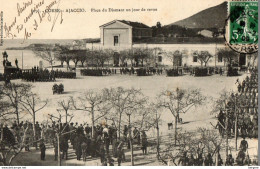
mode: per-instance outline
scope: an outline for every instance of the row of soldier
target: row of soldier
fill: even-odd
[[[177,163],[178,165],[185,166],[213,166],[217,164],[219,166],[225,165],[226,166],[232,166],[239,165],[237,166],[249,165],[247,166],[254,164],[252,165],[257,165],[257,159],[251,160],[249,155],[248,152],[248,143],[244,138],[240,143],[240,149],[235,159],[234,158],[231,153],[226,157],[225,162],[222,158],[220,153],[213,152],[215,153],[211,154],[213,153],[207,152],[205,152],[204,149],[198,149],[196,153],[184,151],[180,157]],[[218,157],[213,159],[213,154]]]
[[[245,80],[244,79],[241,86],[239,81],[240,80],[237,80],[238,86],[238,93],[234,94],[232,93],[228,101],[227,102],[227,106],[225,111],[220,111],[219,115],[218,116],[218,125],[219,131],[222,136],[224,136],[225,131],[227,123],[227,128],[229,136],[232,134],[234,135],[236,131],[236,122],[237,124],[237,135],[242,137],[257,138],[258,138],[258,92],[257,87],[258,83],[257,78],[257,70],[256,70],[249,76],[247,76]],[[253,90],[246,90],[242,89],[241,91],[240,87],[242,86],[247,87],[246,83],[247,84],[250,84],[254,86]],[[228,123],[225,122],[228,120]]]

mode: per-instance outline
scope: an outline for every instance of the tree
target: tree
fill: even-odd
[[[82,67],[84,67],[84,63],[87,62],[87,58],[88,59],[90,54],[92,54],[89,52],[92,52],[88,49],[84,50],[83,49],[79,58],[79,60],[81,63]]]
[[[210,59],[211,58],[214,56],[212,55],[207,51],[202,51],[198,52],[197,58],[198,60],[201,64],[202,67],[204,63],[205,68],[206,67],[208,62]]]
[[[36,128],[36,114],[46,106],[47,106],[48,102],[48,100],[46,100],[42,102],[37,94],[34,93],[30,91],[27,93],[25,93],[20,101],[21,104],[23,109],[27,112],[32,116],[33,121],[32,126],[33,124],[33,129],[34,141],[38,140],[37,139]],[[37,144],[36,142],[35,147],[37,150]],[[43,103],[42,104],[42,105],[39,104]]]
[[[37,56],[48,62],[51,66],[51,67],[53,71],[53,65],[56,58],[55,57],[55,52],[57,52],[61,50],[59,45],[45,45],[43,46],[34,48],[33,51],[35,54]]]
[[[69,124],[73,118],[73,117],[72,115],[68,122],[68,123],[65,124],[65,126],[61,126],[62,117],[60,113],[59,112],[59,116],[56,116],[48,114],[51,121],[53,122],[55,121],[54,119],[58,120],[59,127],[57,129],[55,126],[54,130],[57,141],[58,161],[58,166],[61,166],[62,162],[61,164],[61,159],[62,159],[60,154],[61,150],[60,145],[61,147],[60,140],[61,142],[61,137],[65,135],[67,135],[76,131],[76,129],[68,131],[65,130],[67,129]]]
[[[27,125],[27,127],[23,129],[19,129],[21,130],[20,133],[21,140],[15,145],[11,145],[3,140],[3,137],[1,137],[0,144],[1,147],[0,152],[0,164],[1,162],[3,166],[11,166],[13,161],[17,156],[23,149],[26,145],[28,145],[34,143],[34,142],[25,143],[27,142],[25,140],[29,133],[28,132],[29,127]],[[3,133],[3,125],[1,125],[1,133]]]
[[[57,50],[54,54],[55,59],[56,59],[61,62],[61,66],[63,67],[64,61],[65,63],[67,58],[65,53],[69,50],[69,46],[65,45],[59,45],[59,50]]]
[[[95,132],[94,127],[96,122],[100,119],[106,116],[109,112],[110,107],[107,101],[106,96],[104,96],[102,92],[97,92],[92,90],[88,90],[81,96],[76,99],[75,100],[72,96],[71,98],[71,101],[72,105],[75,110],[79,110],[84,111],[90,114],[91,118],[92,126],[92,137],[94,137]]]
[[[160,28],[159,29],[161,28],[161,24],[162,23],[158,22],[157,21],[156,28]]]
[[[85,55],[84,54],[84,51],[80,50],[71,50],[70,52],[72,57],[71,58],[75,65],[75,69],[76,68],[78,63],[80,60],[81,56]]]
[[[168,164],[167,159],[169,159],[169,157],[176,167],[179,163],[176,160],[180,159],[183,155],[184,151],[186,153],[192,154],[195,158],[197,157],[196,161],[201,154],[206,154],[207,151],[212,158],[215,154],[216,160],[216,165],[218,165],[218,155],[220,150],[223,149],[223,141],[222,137],[218,134],[217,130],[213,129],[201,128],[196,129],[198,130],[192,131],[188,131],[179,132],[178,135],[178,146],[177,146],[171,142],[167,144],[166,144],[164,149],[160,151],[160,159],[164,164]]]
[[[120,56],[120,58],[119,56],[122,66],[128,58],[131,58],[132,52],[132,50],[130,49],[125,49],[119,52]]]
[[[249,66],[255,67],[255,64],[258,57],[258,52],[252,54],[251,55],[250,53],[248,59],[251,60],[251,65]]]
[[[156,130],[156,144],[157,158],[159,161],[160,157],[160,136],[159,123],[162,121],[161,116],[161,112],[155,103],[151,102],[151,103],[145,105],[145,108],[141,109],[140,113],[136,114],[134,119],[135,119],[134,127],[135,126],[137,127],[139,131],[147,131],[151,129],[151,128],[155,128]]]
[[[238,56],[237,53],[232,50],[228,48],[220,48],[219,50],[218,48],[217,55],[218,57],[222,57],[224,60],[224,62],[226,62],[231,66],[234,64],[232,63],[237,63]]]
[[[179,66],[181,62],[183,55],[181,51],[177,50],[173,51],[166,52],[167,59],[168,58],[173,64],[173,68],[175,66]]]
[[[70,110],[72,106],[71,105],[71,100],[66,100],[68,101],[63,100],[62,101],[58,101],[58,106],[62,108],[57,110],[59,110],[59,111],[63,110],[65,113],[65,121],[67,124],[68,120],[68,115],[69,117],[68,111]]]
[[[0,90],[0,95],[1,95],[5,98],[7,103],[8,103],[9,107],[10,108],[12,112],[10,113],[16,116],[17,123],[19,124],[20,118],[20,114],[22,111],[20,103],[21,103],[22,98],[26,95],[31,91],[32,85],[28,84],[20,83],[9,83],[9,84],[2,86],[1,85],[2,90]]]
[[[142,97],[143,95],[140,90],[135,89],[133,88],[129,89],[125,89],[121,87],[116,87],[118,88],[109,88],[111,89],[106,88],[103,90],[104,94],[108,101],[111,105],[111,112],[109,118],[114,122],[116,127],[117,127],[119,139],[121,135],[121,130],[122,120],[125,115],[126,117],[126,113],[130,111],[131,110],[136,109],[141,105],[144,103],[145,99]]]
[[[179,114],[188,112],[193,106],[196,106],[202,104],[205,99],[206,98],[202,96],[200,90],[197,89],[193,90],[186,90],[177,88],[176,91],[169,90],[165,90],[160,93],[157,97],[157,106],[161,108],[165,109],[171,112],[175,119],[175,144],[176,146],[177,138],[177,124],[179,120]]]

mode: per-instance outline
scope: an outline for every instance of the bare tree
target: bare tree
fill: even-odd
[[[56,58],[55,57],[55,52],[57,52],[61,50],[59,45],[45,45],[41,47],[38,47],[34,48],[33,53],[34,51],[35,55],[39,57],[48,62],[51,66],[51,67],[53,71],[53,65]]]
[[[73,118],[73,116],[71,116],[68,122],[68,123],[65,124],[65,126],[61,126],[62,116],[59,112],[59,116],[50,115],[49,113],[49,117],[52,122],[57,121],[58,121],[59,127],[57,127],[59,128],[55,127],[54,130],[57,141],[58,155],[58,166],[61,166],[62,165],[61,160],[61,153],[60,155],[61,149],[60,144],[61,138],[62,136],[67,135],[71,133],[76,131],[76,129],[74,130],[66,131],[66,128],[67,130],[69,124]]]
[[[29,113],[32,117],[33,123],[32,122],[33,128],[34,141],[38,140],[37,139],[36,126],[36,114],[45,107],[47,106],[49,100],[41,101],[38,95],[32,92],[28,92],[23,95],[21,100],[20,101],[21,104],[23,109]],[[37,150],[37,144],[36,142],[35,147]]]
[[[96,122],[100,119],[106,116],[109,112],[110,107],[106,99],[106,96],[102,95],[104,94],[100,92],[96,92],[92,90],[88,90],[81,96],[76,99],[72,97],[71,96],[71,101],[72,105],[75,110],[80,110],[88,113],[91,115],[92,129],[92,137],[94,137],[95,132],[94,127]]]
[[[125,89],[121,87],[116,87],[118,88],[113,88],[107,89],[107,88],[103,90],[105,95],[106,95],[106,98],[110,98],[108,100],[112,107],[110,116],[109,117],[110,119],[114,121],[116,126],[118,130],[118,135],[120,139],[121,134],[121,130],[122,120],[123,116],[131,109],[131,110],[136,109],[144,102],[144,98],[140,97],[143,96],[143,95],[140,90],[135,89],[133,88],[129,89]]]
[[[163,108],[171,112],[175,119],[175,143],[176,145],[177,137],[177,124],[179,120],[179,114],[188,112],[193,106],[196,106],[202,104],[202,103],[205,99],[206,98],[202,96],[200,90],[186,90],[177,88],[176,91],[166,90],[163,91],[158,95],[157,100],[158,98],[157,106]]]
[[[68,101],[62,100],[63,101],[58,101],[58,106],[62,108],[57,110],[63,110],[65,113],[65,121],[67,124],[68,120],[68,115],[69,117],[68,111],[72,108],[71,101],[72,100],[66,100]]]
[[[6,101],[11,109],[13,115],[14,114],[16,117],[17,122],[19,125],[20,118],[20,114],[22,110],[21,107],[20,103],[24,95],[28,94],[30,91],[32,87],[30,84],[18,83],[10,83],[1,87],[2,89],[0,92],[2,96],[6,99]]]

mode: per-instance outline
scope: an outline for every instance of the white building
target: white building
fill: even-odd
[[[86,43],[86,47],[89,49],[96,49],[109,48],[113,50],[118,54],[121,50],[127,49],[144,48],[160,48],[162,51],[157,50],[155,62],[160,65],[170,66],[173,65],[172,61],[165,56],[168,51],[185,51],[181,60],[179,61],[178,66],[200,66],[201,64],[196,57],[196,53],[203,51],[208,51],[213,57],[208,61],[207,66],[225,66],[224,60],[219,56],[217,54],[218,49],[225,48],[224,41],[221,43],[214,43],[214,40],[210,43],[194,43],[194,44],[176,41],[175,43],[163,42],[165,41],[159,43],[153,42],[149,42],[148,38],[152,39],[152,29],[146,25],[141,23],[122,20],[115,20],[108,23],[104,24],[100,26],[100,43]],[[253,61],[249,59],[249,56],[241,53],[238,59],[239,65],[246,66]],[[142,43],[142,39],[146,39],[146,43]],[[117,62],[119,62],[117,57]]]

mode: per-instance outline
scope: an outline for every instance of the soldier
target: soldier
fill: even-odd
[[[218,152],[218,166],[222,166],[223,162],[223,161],[220,154]]]
[[[87,148],[88,146],[86,142],[84,140],[81,145],[82,153],[83,157],[83,161],[86,161],[87,152]]]
[[[75,146],[76,152],[77,160],[80,160],[82,155],[82,150],[81,145],[83,141],[83,136],[79,134],[78,133],[75,139]]]
[[[248,148],[248,143],[245,139],[244,137],[242,141],[241,139],[240,148],[241,150],[245,152],[246,152],[246,151]]]
[[[122,160],[124,163],[125,159],[125,156],[123,148],[123,141],[119,141],[118,143],[117,150],[117,156],[118,166],[121,166]]]
[[[178,164],[179,166],[181,162],[181,166],[187,166],[189,161],[188,157],[187,156],[187,152],[185,151],[184,150],[183,154],[179,160]]]
[[[62,135],[60,139],[60,149],[62,152],[62,158],[63,160],[65,158],[67,161],[68,157],[68,147],[69,149],[68,141],[65,136],[66,135]]]
[[[245,157],[246,156],[244,151],[241,149],[240,150],[237,156],[236,161],[239,166],[243,166],[244,165]]]
[[[41,138],[41,142],[39,146],[40,147],[41,155],[41,160],[45,160],[45,154],[46,148],[44,142],[43,138],[42,140]]]
[[[144,156],[144,153],[146,156],[147,152],[147,148],[148,144],[147,138],[143,130],[142,137],[142,142],[141,140],[142,144],[141,148]]]
[[[106,152],[105,154],[105,145],[102,140],[100,143],[100,150],[99,148],[100,152],[99,150],[100,156],[100,160],[102,165],[105,166],[107,165],[107,162],[105,156]]]
[[[211,154],[212,153],[208,153],[206,157],[204,162],[205,166],[212,166],[213,162],[213,160]]]
[[[198,157],[196,161],[197,161],[197,165],[200,166],[204,165],[203,164],[203,160],[204,161],[202,156],[202,152],[199,152],[198,155]]]
[[[192,153],[190,153],[190,155],[188,159],[188,166],[194,166],[195,162],[195,161],[194,157]]]
[[[229,154],[226,160],[225,166],[233,166],[234,164],[234,157],[233,159],[232,154]]]
[[[54,160],[57,161],[58,155],[58,144],[56,140],[55,140],[53,144],[54,144]]]

